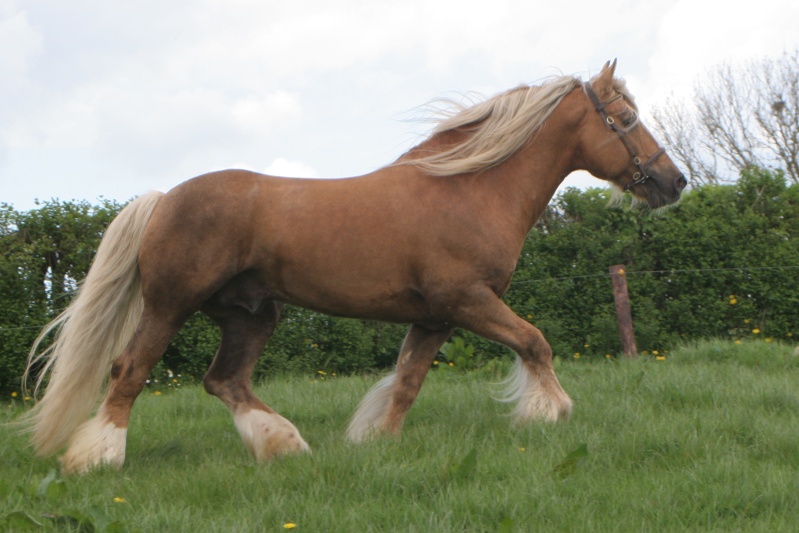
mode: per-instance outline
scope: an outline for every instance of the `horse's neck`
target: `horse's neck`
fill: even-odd
[[[567,97],[552,114],[539,132],[519,150],[505,162],[486,172],[487,176],[480,180],[486,188],[501,196],[508,215],[514,217],[520,225],[518,230],[526,235],[535,223],[566,176],[575,169],[574,161],[576,156],[576,130],[582,110],[573,108],[573,99]]]

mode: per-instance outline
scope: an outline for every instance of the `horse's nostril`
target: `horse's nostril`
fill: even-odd
[[[682,175],[677,178],[675,185],[678,191],[682,191],[687,185],[688,183],[686,178]]]

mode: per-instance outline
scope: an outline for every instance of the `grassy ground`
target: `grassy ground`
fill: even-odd
[[[196,387],[139,398],[131,425],[126,466],[121,471],[99,470],[82,477],[60,477],[55,459],[34,459],[22,438],[7,430],[0,436],[0,531],[77,530],[81,518],[87,531],[281,531],[287,528],[312,532],[426,532],[561,531],[565,532],[796,531],[799,523],[799,360],[788,347],[756,341],[739,345],[709,342],[675,351],[664,361],[570,361],[557,365],[561,382],[576,402],[573,418],[566,424],[513,427],[506,416],[510,407],[490,400],[498,368],[465,374],[443,369],[432,372],[410,414],[402,437],[353,446],[342,438],[347,419],[376,377],[283,378],[261,385],[257,393],[296,424],[315,452],[255,466],[246,452],[223,405]],[[21,400],[0,406],[0,422],[12,419],[22,407]]]

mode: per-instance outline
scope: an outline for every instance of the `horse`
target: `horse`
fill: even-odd
[[[540,330],[514,313],[501,299],[509,286],[524,239],[565,177],[575,170],[585,170],[654,208],[677,202],[688,181],[638,118],[637,107],[623,80],[615,78],[615,60],[586,82],[575,76],[554,77],[536,85],[522,85],[471,106],[464,106],[442,118],[429,135],[391,164],[363,176],[333,180],[281,178],[242,170],[219,171],[189,179],[166,193],[149,192],[129,203],[107,229],[92,265],[73,302],[40,335],[30,352],[26,377],[40,363],[37,390],[48,375],[45,393],[23,421],[37,454],[46,456],[67,449],[60,459],[64,473],[82,473],[99,466],[122,467],[132,406],[171,339],[194,312],[205,312],[221,329],[221,343],[203,380],[205,390],[228,406],[241,439],[257,462],[310,449],[295,425],[257,398],[250,387],[254,365],[276,327],[283,305],[289,304],[332,315],[410,324],[392,373],[378,382],[362,400],[346,430],[352,442],[399,433],[438,350],[458,327],[513,349],[517,361],[508,382],[508,399],[517,403],[512,413],[518,422],[567,420],[573,405],[553,371],[552,350]],[[55,331],[53,344],[40,351],[45,336]]]

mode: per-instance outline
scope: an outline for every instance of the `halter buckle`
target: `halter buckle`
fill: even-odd
[[[597,97],[590,85],[590,82],[584,82],[584,91],[594,106],[596,110],[604,120],[608,126],[617,134],[619,139],[624,145],[638,170],[633,174],[631,182],[624,186],[623,190],[626,191],[636,185],[643,183],[651,177],[648,172],[649,168],[665,151],[661,146],[643,165],[640,157],[635,155],[632,147],[626,137],[627,131],[616,126],[614,118],[605,112],[605,107],[619,99],[623,98],[622,94],[618,94],[602,104]]]

